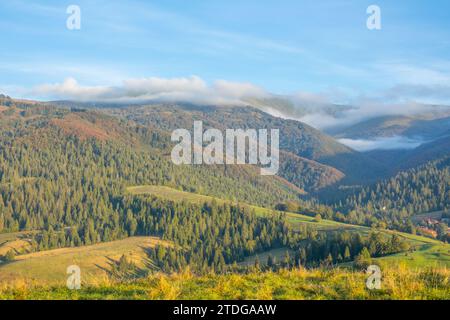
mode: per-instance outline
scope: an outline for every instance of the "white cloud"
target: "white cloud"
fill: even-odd
[[[395,137],[379,138],[370,140],[360,139],[339,139],[338,141],[343,144],[348,146],[358,151],[383,150],[406,149],[413,149],[426,142],[420,139],[413,139],[401,136],[393,136]]]
[[[109,85],[83,85],[73,78],[67,78],[63,83],[45,84],[36,87],[27,95],[49,100],[101,101],[106,102],[142,102],[146,101],[179,102],[219,105],[245,105],[252,104],[253,99],[248,98],[277,98],[268,100],[267,104],[263,99],[256,106],[275,116],[302,121],[318,129],[330,132],[356,124],[362,121],[382,116],[393,116],[397,115],[414,116],[431,110],[429,105],[417,102],[412,98],[399,102],[389,96],[414,96],[421,97],[427,95],[447,94],[448,87],[443,86],[425,87],[421,85],[408,85],[398,86],[385,93],[381,94],[378,98],[360,96],[356,98],[349,98],[350,94],[341,90],[332,90],[327,92],[315,93],[300,91],[288,96],[276,96],[253,84],[220,80],[208,83],[196,75],[190,77],[168,78],[153,77],[145,78],[133,78],[122,81],[120,85],[110,85],[118,82],[107,82]],[[381,141],[355,141],[354,144],[377,144]],[[336,101],[346,101],[348,106],[335,106]],[[434,75],[434,80],[441,80],[441,74]],[[278,104],[278,100],[284,100]]]
[[[320,129],[326,129],[330,128],[339,127],[350,124],[352,121],[348,119],[344,118],[337,118],[331,115],[324,113],[311,113],[299,118],[299,120],[315,128]]]
[[[91,86],[91,87],[79,85],[77,81],[73,78],[68,78],[62,83],[50,84],[46,84],[38,86],[33,90],[34,95],[35,94],[53,97],[68,98],[75,98],[80,97],[80,100],[88,100],[96,98],[112,92],[110,88],[102,86]]]
[[[123,81],[123,87],[116,91],[121,91],[122,97],[136,98],[145,97],[153,97],[176,96],[183,95],[189,93],[199,93],[197,94],[205,93],[208,89],[206,83],[198,77],[194,76],[188,78],[180,78],[166,79],[153,77],[149,78],[131,79]]]
[[[349,99],[348,107],[338,106],[334,105],[333,99],[326,100],[320,104],[313,105],[313,108],[306,108],[306,114],[297,119],[308,124],[318,129],[327,130],[347,127],[369,119],[385,116],[415,116],[432,111],[438,111],[430,105],[430,101],[421,99],[405,99],[405,101],[391,101],[384,97],[376,99],[374,98],[361,97],[354,99]],[[403,89],[405,92],[413,89],[409,87]],[[402,88],[398,88],[397,94],[401,94]],[[393,89],[392,96],[395,90]]]
[[[132,102],[149,101],[147,100],[174,102],[186,102],[206,104],[229,105],[244,104],[243,99],[247,97],[263,97],[269,95],[265,90],[249,83],[230,82],[223,80],[217,80],[212,85],[208,85],[205,81],[195,75],[187,78],[173,78],[169,79],[153,77],[149,78],[130,79],[123,81],[122,85],[118,86],[86,86],[80,85],[74,78],[69,78],[61,83],[39,85],[32,90],[32,94],[50,99],[67,99],[79,101]]]

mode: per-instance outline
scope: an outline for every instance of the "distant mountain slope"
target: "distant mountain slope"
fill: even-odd
[[[333,136],[340,138],[363,139],[372,139],[378,137],[383,137],[402,136],[412,138],[418,137],[424,140],[436,139],[448,133],[450,126],[450,107],[443,107],[433,113],[426,113],[413,116],[386,116],[378,117],[360,122],[352,126],[333,132]]]
[[[331,137],[299,121],[278,118],[251,107],[225,107],[182,105],[169,105],[134,106],[127,108],[119,108],[109,109],[107,112],[141,124],[169,131],[181,128],[192,129],[194,121],[199,120],[203,121],[205,127],[210,127],[223,130],[229,128],[280,129],[280,149],[302,158],[314,161],[332,167],[345,174],[345,181],[350,182],[372,180],[384,174],[384,168],[374,160],[341,144]],[[342,177],[334,177],[330,181],[340,181]]]
[[[412,168],[423,164],[429,161],[442,158],[450,155],[450,135],[425,144],[424,144],[413,150],[408,151],[404,156],[398,166],[403,169],[408,168]]]
[[[344,173],[332,167],[318,163],[318,162],[297,156],[289,152],[281,152],[280,157],[280,176],[291,182],[297,186],[302,187],[310,191],[317,191],[328,186],[334,185],[345,177]]]
[[[180,128],[192,129],[193,121],[203,121],[205,127],[211,127],[223,130],[229,128],[280,129],[280,148],[288,150],[295,154],[309,159],[316,160],[324,157],[342,153],[355,153],[353,150],[339,143],[332,138],[309,126],[297,121],[278,118],[250,107],[209,107],[182,105],[154,105],[140,107],[134,106],[129,108],[111,109],[110,112],[115,115],[120,115],[136,122],[148,125],[170,131]]]
[[[364,153],[369,157],[372,158],[379,162],[384,164],[387,167],[390,174],[395,174],[399,171],[417,167],[431,161],[445,157],[450,155],[450,135],[448,135],[427,143],[425,143],[414,149],[410,150],[375,150]]]

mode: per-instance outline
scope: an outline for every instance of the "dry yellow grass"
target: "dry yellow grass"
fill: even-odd
[[[15,232],[17,233],[12,233],[0,234],[0,256],[5,256],[8,251],[13,250],[17,254],[21,254],[30,252],[31,246],[29,240],[32,232]]]
[[[382,266],[381,290],[369,290],[366,286],[367,276],[365,272],[340,268],[334,269],[319,269],[309,270],[303,269],[289,270],[281,270],[277,272],[261,272],[257,271],[244,274],[236,274],[195,276],[187,270],[181,273],[172,275],[154,274],[146,278],[130,282],[116,282],[112,281],[99,283],[95,285],[84,287],[79,291],[69,290],[63,286],[55,287],[36,286],[34,287],[18,282],[14,288],[0,290],[0,299],[154,299],[173,300],[177,299],[190,300],[214,299],[235,300],[249,299],[280,300],[288,299],[299,300],[321,300],[325,299],[354,300],[381,300],[390,299],[403,300],[407,299],[432,300],[439,299],[447,301],[450,297],[449,269],[443,268],[431,268],[412,270],[407,266]]]
[[[29,252],[29,250],[31,246],[29,241],[25,240],[19,240],[21,239],[17,240],[9,241],[4,244],[0,246],[0,256],[5,256],[8,251],[12,250],[16,253],[14,254],[19,254],[25,252]]]
[[[158,244],[167,244],[158,238],[152,237],[133,237],[122,240],[88,246],[73,248],[65,248],[33,253],[17,256],[14,262],[0,266],[0,282],[4,284],[15,283],[18,281],[23,281],[29,283],[64,285],[68,276],[66,272],[68,267],[75,264],[81,268],[83,282],[92,284],[107,278],[112,265],[119,260],[122,255],[126,255],[127,259],[135,263],[138,267],[143,268],[152,262],[148,260],[145,250],[154,247]]]

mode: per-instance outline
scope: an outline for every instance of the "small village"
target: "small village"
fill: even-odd
[[[417,232],[422,235],[433,238],[439,239],[446,238],[448,239],[450,236],[450,212],[447,211],[436,214],[425,215],[417,217],[416,222],[418,226],[417,228]]]

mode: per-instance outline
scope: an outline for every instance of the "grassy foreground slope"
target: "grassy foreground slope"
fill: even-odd
[[[401,232],[388,230],[376,230],[389,236],[393,234],[397,234],[401,238],[405,240],[410,244],[412,251],[406,254],[402,253],[386,257],[373,259],[376,261],[385,261],[389,263],[400,264],[404,264],[411,267],[432,267],[436,266],[445,267],[450,267],[450,245],[444,243],[433,239]],[[128,192],[137,195],[147,194],[169,200],[176,201],[185,201],[200,204],[207,202],[215,201],[218,203],[229,203],[228,200],[181,191],[165,186],[137,186],[127,188]],[[372,229],[367,227],[341,223],[329,220],[322,219],[317,221],[314,217],[293,213],[286,213],[287,220],[295,229],[305,224],[319,231],[343,231],[358,232],[367,236]],[[251,207],[257,214],[264,215],[274,214],[277,211],[247,204],[240,203],[240,205]],[[281,257],[285,254],[286,250],[281,249],[274,252],[276,257]],[[260,254],[260,260],[264,258],[264,256]],[[253,261],[251,257],[245,261]]]
[[[94,286],[84,287],[78,291],[67,289],[63,286],[53,287],[39,287],[29,288],[23,287],[4,289],[0,289],[0,299],[154,299],[172,300],[177,299],[189,300],[216,299],[234,300],[239,299],[261,299],[265,300],[278,299],[314,300],[325,299],[353,300],[360,299],[434,299],[450,299],[450,271],[446,269],[433,269],[413,270],[401,267],[382,268],[382,277],[381,290],[370,290],[366,288],[367,275],[362,272],[350,271],[345,269],[315,270],[298,269],[290,271],[282,270],[276,273],[270,272],[263,273],[256,271],[242,275],[233,274],[221,275],[211,275],[196,277],[188,272],[168,276],[160,274],[153,275],[145,279],[124,283],[105,282]]]
[[[27,283],[34,282],[41,284],[56,284],[63,285],[68,277],[66,268],[72,265],[76,265],[80,267],[82,274],[83,283],[95,283],[107,278],[114,264],[118,262],[122,255],[125,255],[129,261],[133,262],[136,266],[144,268],[151,264],[146,254],[145,250],[153,247],[164,242],[154,237],[132,237],[132,238],[87,246],[71,248],[64,248],[39,252],[17,256],[15,261],[7,264],[0,265],[0,283],[5,285],[22,281]]]

